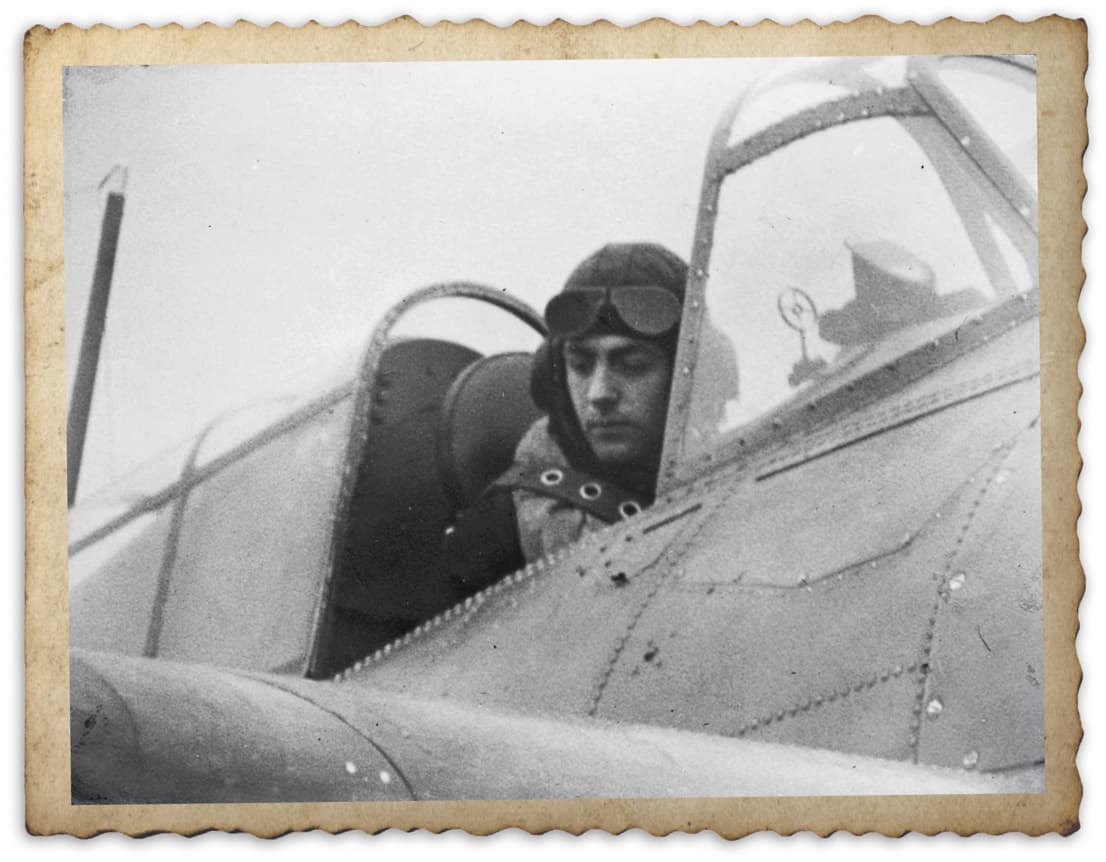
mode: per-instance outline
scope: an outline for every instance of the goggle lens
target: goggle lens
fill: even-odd
[[[679,321],[682,309],[679,300],[669,291],[661,287],[646,285],[612,288],[585,288],[558,294],[546,306],[545,321],[553,334],[569,337],[580,335],[596,325],[604,308],[609,305],[628,328],[644,336],[655,337],[671,330]]]

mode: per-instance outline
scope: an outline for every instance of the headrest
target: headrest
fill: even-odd
[[[443,403],[437,438],[437,453],[439,474],[447,494],[458,509],[471,505],[490,483],[511,466],[517,445],[527,430],[542,414],[531,399],[530,386],[532,355],[525,353],[508,353],[479,358],[460,373],[448,390]]]

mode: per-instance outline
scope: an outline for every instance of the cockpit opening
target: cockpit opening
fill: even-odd
[[[319,641],[310,674],[323,677],[349,665],[457,601],[458,593],[448,576],[446,538],[456,516],[511,464],[518,441],[540,414],[529,393],[531,354],[520,350],[487,355],[445,338],[392,337],[396,315],[382,323],[366,356],[347,470],[335,533],[334,563]],[[508,308],[533,326],[541,321],[532,311]],[[472,298],[485,298],[480,290]]]

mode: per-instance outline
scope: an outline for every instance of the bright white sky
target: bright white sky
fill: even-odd
[[[383,311],[404,294],[435,281],[468,279],[507,289],[541,309],[578,261],[608,241],[657,241],[688,257],[708,137],[721,110],[770,60],[643,60],[639,61],[506,62],[71,68],[65,84],[65,151],[67,359],[72,381],[95,260],[103,201],[95,187],[115,163],[128,166],[129,184],[101,362],[81,477],[81,498],[193,434],[227,410],[320,377],[320,371],[354,359]]]

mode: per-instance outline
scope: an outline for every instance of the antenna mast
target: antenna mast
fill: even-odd
[[[124,205],[127,168],[116,164],[101,182],[98,188],[108,190],[93,281],[86,317],[76,375],[67,422],[67,460],[68,506],[72,508],[76,493],[106,317],[109,296]]]

